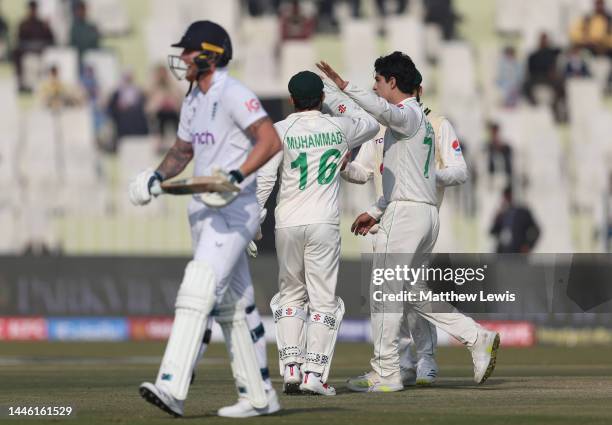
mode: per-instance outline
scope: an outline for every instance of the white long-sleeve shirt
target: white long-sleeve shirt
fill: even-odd
[[[349,83],[344,91],[353,101],[376,119],[379,123],[387,128],[384,137],[384,165],[382,177],[382,188],[383,194],[373,206],[366,211],[374,218],[379,219],[390,202],[397,201],[410,201],[437,205],[437,198],[435,168],[435,138],[433,129],[420,105],[414,97],[408,98],[396,105],[391,104],[371,91],[362,89]]]
[[[429,119],[434,130],[436,155],[435,157],[437,190],[437,204],[439,209],[443,200],[445,187],[459,185],[465,183],[468,177],[467,166],[463,157],[460,144],[454,128],[448,119],[442,116],[429,114]],[[363,184],[371,179],[374,179],[377,197],[382,196],[382,187],[375,183],[381,178],[383,147],[380,139],[375,139],[364,144],[353,161],[349,163],[341,173],[342,178],[352,183]]]
[[[259,204],[263,208],[273,188],[278,175],[280,174],[280,189],[275,210],[276,228],[322,223],[339,224],[340,219],[338,202],[339,182],[339,167],[343,158],[347,152],[371,139],[379,131],[379,124],[365,113],[362,118],[334,117],[318,111],[306,111],[291,114],[284,120],[276,123],[275,127],[283,143],[283,150],[277,154],[259,170],[257,178],[257,196]]]

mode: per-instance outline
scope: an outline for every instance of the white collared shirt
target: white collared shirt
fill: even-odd
[[[192,144],[194,152],[194,176],[203,176],[210,175],[215,166],[227,171],[239,168],[243,164],[252,148],[252,143],[246,131],[249,126],[259,119],[268,115],[254,93],[235,79],[229,76],[226,69],[217,69],[214,74],[211,88],[204,94],[196,85],[189,95],[185,98],[181,109],[180,120],[177,136],[182,140]],[[240,185],[244,192],[255,192],[255,173],[244,180]]]

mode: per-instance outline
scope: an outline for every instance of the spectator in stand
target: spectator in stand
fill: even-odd
[[[538,48],[528,56],[527,73],[524,85],[524,92],[527,98],[532,105],[537,104],[534,94],[534,90],[536,86],[541,85],[548,87],[553,91],[553,102],[552,107],[555,117],[558,122],[563,122],[566,120],[565,101],[565,94],[564,81],[562,76],[559,72],[558,63],[558,58],[561,51],[557,48],[551,47],[546,33],[541,33]]]
[[[280,19],[282,41],[291,40],[304,40],[312,37],[316,28],[316,20],[314,17],[310,17],[303,13],[298,0],[293,0],[288,8],[284,8],[281,12]]]
[[[47,77],[41,82],[38,88],[38,96],[40,101],[43,105],[51,110],[56,112],[67,107],[71,107],[81,105],[84,100],[84,96],[80,87],[72,87],[64,83],[60,78],[57,66],[54,65],[49,68]]]
[[[497,70],[497,77],[496,81],[498,86],[502,93],[502,102],[503,106],[511,108],[517,105],[521,91],[523,80],[523,65],[517,60],[515,49],[510,46],[504,48],[503,53],[498,63]]]
[[[587,78],[591,76],[588,64],[585,58],[583,49],[577,45],[573,45],[567,52],[564,58],[563,75],[564,79],[573,78]]]
[[[512,152],[512,148],[501,138],[499,125],[496,123],[489,123],[488,127],[489,131],[489,139],[486,144],[488,156],[488,171],[491,176],[495,174],[501,170],[507,176],[507,184],[511,184],[513,175]]]
[[[94,134],[99,145],[103,145],[102,138],[103,128],[107,121],[107,118],[102,107],[102,103],[100,96],[98,80],[93,67],[85,64],[81,77],[81,82],[83,86],[92,115],[94,128]]]
[[[115,127],[115,137],[110,151],[116,151],[119,142],[122,137],[126,136],[149,135],[149,129],[145,111],[145,106],[146,98],[142,90],[134,83],[132,73],[128,71],[123,74],[121,83],[110,99],[108,110]]]
[[[38,7],[36,1],[28,1],[28,13],[26,18],[20,23],[18,31],[16,48],[13,57],[18,80],[19,88],[20,92],[30,92],[31,88],[25,85],[23,79],[23,73],[22,58],[27,53],[41,54],[47,46],[54,45],[54,37],[48,24],[38,17]]]
[[[99,48],[100,40],[100,36],[97,28],[95,24],[87,20],[87,9],[86,4],[82,1],[78,1],[75,6],[74,9],[73,21],[70,33],[70,45],[77,49],[80,69],[82,70],[82,63],[83,55],[87,50]]]
[[[574,44],[587,49],[596,55],[612,55],[612,14],[606,9],[604,0],[595,0],[593,13],[584,16],[572,25],[570,32],[570,41]]]
[[[528,253],[532,251],[540,235],[540,229],[528,207],[514,204],[512,188],[508,186],[504,191],[502,205],[495,218],[489,233],[497,239],[497,253]]]
[[[158,65],[155,70],[153,81],[147,92],[147,101],[145,110],[155,124],[154,126],[155,130],[159,136],[159,141],[158,150],[163,151],[167,150],[163,142],[170,136],[174,142],[174,136],[178,128],[180,109],[184,96],[180,89],[174,82],[175,80],[170,78],[166,65]]]
[[[450,40],[456,38],[456,25],[462,18],[456,13],[453,7],[452,0],[427,0],[423,2],[426,10],[425,22],[430,23],[437,24],[440,28],[443,34],[444,40]]]

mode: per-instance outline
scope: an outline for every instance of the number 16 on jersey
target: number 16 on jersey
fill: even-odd
[[[329,149],[322,154],[319,160],[317,175],[317,182],[321,185],[329,184],[333,179],[336,174],[338,166],[338,162],[342,155],[338,149]],[[294,169],[298,168],[300,173],[299,187],[300,191],[306,188],[308,181],[308,164],[309,158],[306,152],[300,152],[296,159],[291,164],[291,168]]]

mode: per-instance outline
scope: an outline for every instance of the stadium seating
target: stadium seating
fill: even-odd
[[[223,26],[233,40],[239,40],[240,21],[240,0],[223,0],[223,7],[219,7],[219,3],[212,1],[190,0],[183,0],[183,9],[189,22],[193,21],[193,16],[200,16],[217,23]],[[235,56],[239,58],[242,54],[242,49],[235,48]]]
[[[376,29],[374,23],[368,20],[355,20],[351,19],[346,21],[342,27],[341,34],[342,46],[346,79],[362,87],[371,87],[373,83],[372,73],[374,61],[378,56],[376,42]]]
[[[17,104],[16,87],[16,82],[14,78],[10,77],[0,79],[0,98],[3,99],[3,110],[0,116],[0,179],[3,181],[11,181],[15,179],[16,175],[16,158],[18,147],[18,141],[20,111]],[[5,198],[9,195],[10,191],[0,191],[0,197]]]
[[[521,24],[523,7],[527,0],[495,0],[495,24],[496,30],[502,33],[519,33],[522,26]]]
[[[89,108],[74,108],[64,110],[59,117],[62,165],[62,179],[63,183],[61,194],[64,200],[63,205],[64,210],[73,213],[86,213],[92,215],[101,215],[105,214],[109,183],[101,178],[101,166],[96,148],[93,132],[92,116]],[[78,192],[79,196],[75,196]]]
[[[130,19],[127,8],[126,3],[120,0],[88,0],[88,6],[89,10],[88,14],[97,26],[99,31],[105,36],[118,36],[123,35],[129,32],[131,28]]]
[[[118,58],[116,54],[109,50],[90,50],[85,53],[83,60],[84,64],[92,67],[97,80],[100,93],[102,99],[106,99],[114,90],[117,87],[120,80],[120,67]]]
[[[42,62],[40,55],[28,52],[23,55],[22,59],[23,75],[22,73],[23,83],[24,87],[34,91],[37,87],[44,70]]]
[[[122,138],[119,143],[118,171],[116,184],[114,192],[115,197],[114,202],[115,207],[119,215],[153,216],[159,214],[164,208],[164,204],[163,197],[146,208],[136,208],[129,201],[127,194],[127,190],[129,183],[138,172],[153,167],[159,162],[154,150],[155,144],[155,140],[153,136],[132,136]]]
[[[315,63],[317,59],[315,52],[315,47],[312,41],[308,40],[288,40],[283,43],[281,47],[281,80],[285,85],[295,73],[306,70],[316,71]]]
[[[41,18],[47,21],[54,35],[56,44],[61,45],[65,45],[69,43],[70,25],[70,18],[71,14],[69,12],[70,5],[68,3],[61,0],[38,0],[39,10],[39,14]]]
[[[423,23],[414,16],[393,16],[387,18],[386,23],[388,50],[391,52],[397,50],[408,53],[424,77],[424,85],[431,86],[432,81],[427,79],[428,73],[428,64],[426,58],[425,33],[425,27]]]
[[[175,9],[174,13],[163,16],[152,15],[144,24],[145,43],[149,65],[154,65],[167,62],[167,56],[170,54],[176,55],[180,54],[180,49],[171,48],[170,45],[179,41],[185,29],[181,22],[178,12]]]
[[[42,56],[42,68],[45,73],[51,66],[56,66],[58,70],[60,80],[64,83],[72,87],[79,85],[79,72],[78,57],[76,49],[68,47],[49,47],[44,52]]]
[[[244,52],[241,58],[242,62],[242,80],[247,87],[251,87],[260,97],[286,96],[286,88],[279,76],[276,54],[280,42],[278,20],[274,17],[260,17],[243,20],[242,33],[245,45]]]
[[[544,32],[548,35],[551,41],[554,45],[561,46],[567,45],[567,29],[563,22],[563,15],[564,11],[561,5],[561,0],[539,0],[535,1],[524,1],[520,21],[521,45],[521,50],[525,53],[530,52],[537,47],[540,34]]]

